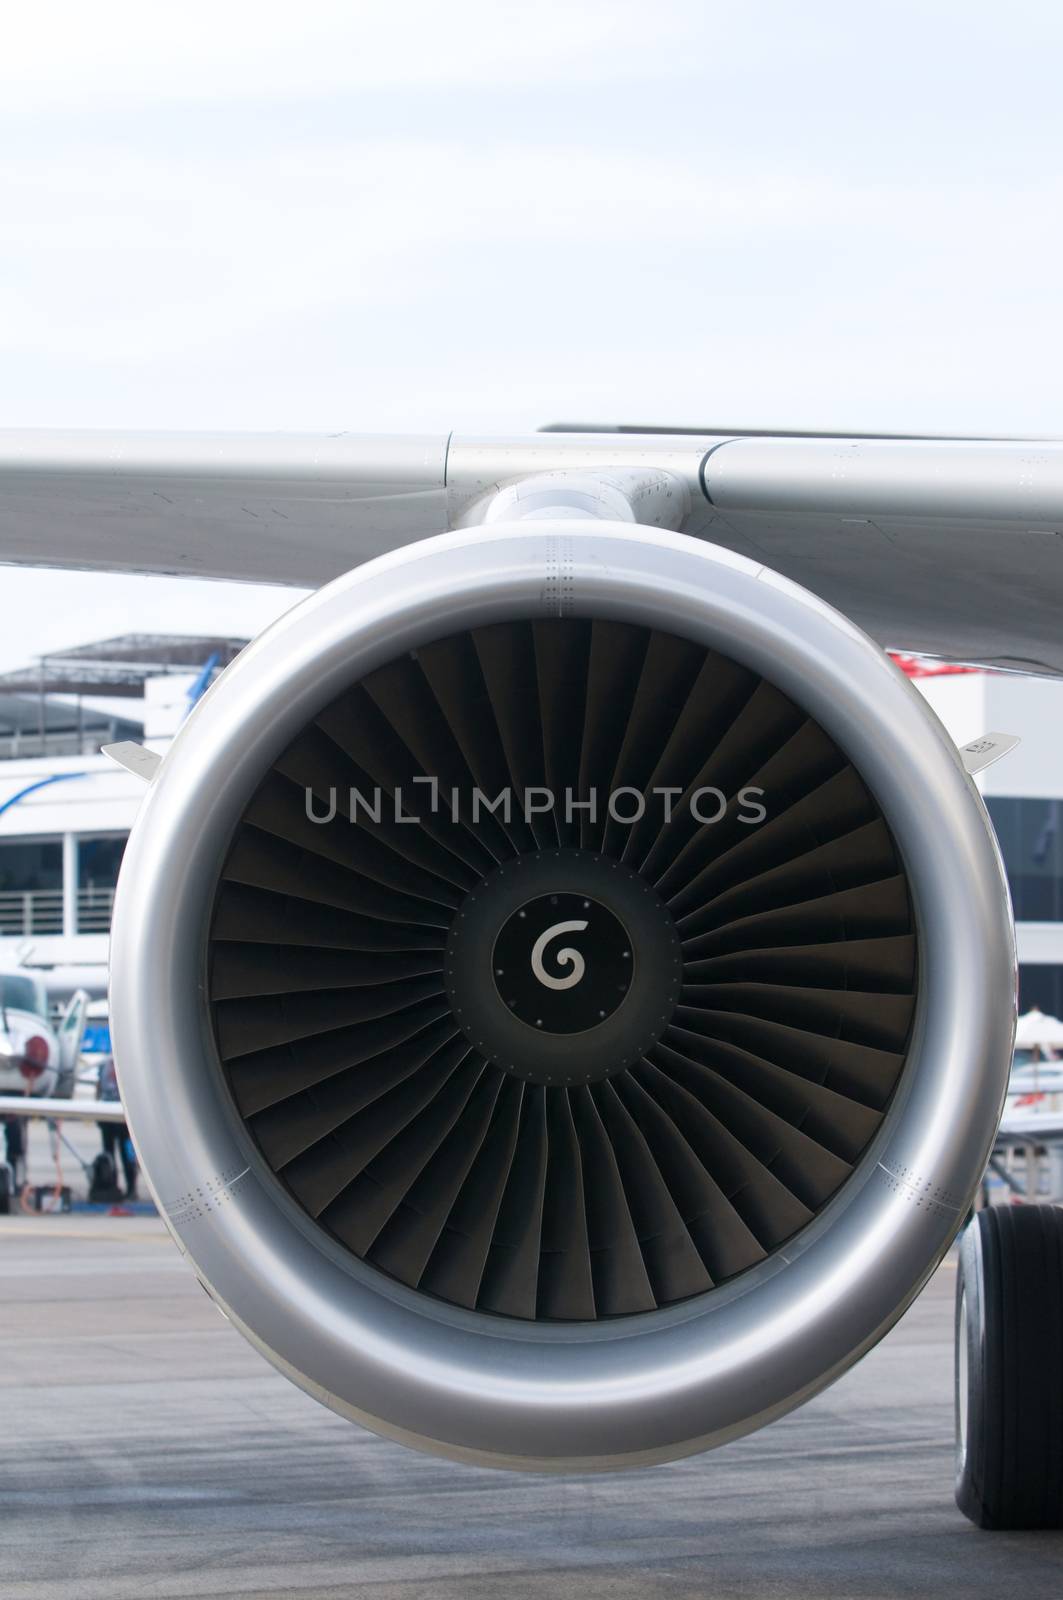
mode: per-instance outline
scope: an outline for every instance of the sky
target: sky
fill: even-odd
[[[1062,433],[1063,100],[1058,92],[1063,10],[1049,1],[851,4],[782,0],[575,0],[514,5],[506,0],[185,1],[177,8],[114,0],[40,0],[6,10],[0,66],[0,426],[515,432],[556,419],[851,430]],[[290,590],[0,568],[0,671],[47,650],[127,630],[253,633],[297,598]]]

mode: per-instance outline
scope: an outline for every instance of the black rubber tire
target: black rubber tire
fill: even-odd
[[[959,1508],[978,1526],[988,1529],[1060,1528],[1063,1524],[1063,1209],[1048,1205],[990,1207],[977,1214],[961,1238],[956,1299],[956,1498]]]

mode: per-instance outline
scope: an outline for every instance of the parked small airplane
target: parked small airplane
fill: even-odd
[[[0,1094],[30,1096],[38,1099],[72,1095],[88,1000],[86,992],[79,990],[73,995],[56,1025],[50,1019],[46,987],[41,977],[24,967],[0,968]]]

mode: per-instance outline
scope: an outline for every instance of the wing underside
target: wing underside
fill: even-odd
[[[822,596],[887,646],[1022,670],[1063,674],[1063,444],[1057,441],[917,439],[783,434],[544,433],[510,439],[427,436],[138,434],[17,432],[0,435],[0,562],[220,578],[313,587],[378,554],[462,524],[483,496],[534,473],[654,467],[676,475],[689,494],[683,530],[766,564]]]

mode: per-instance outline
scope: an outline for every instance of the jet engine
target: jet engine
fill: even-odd
[[[1006,1087],[1014,1013],[1014,947],[1005,881],[981,801],[946,733],[880,648],[818,598],[755,563],[686,537],[625,523],[556,519],[447,533],[356,569],[297,606],[241,655],[195,709],[152,782],[124,858],[112,940],[112,1023],[123,1101],[150,1183],[176,1241],[224,1312],[283,1373],[334,1410],[398,1440],[456,1458],[508,1468],[600,1469],[659,1462],[719,1444],[783,1414],[846,1371],[900,1316],[950,1245],[985,1167]]]

